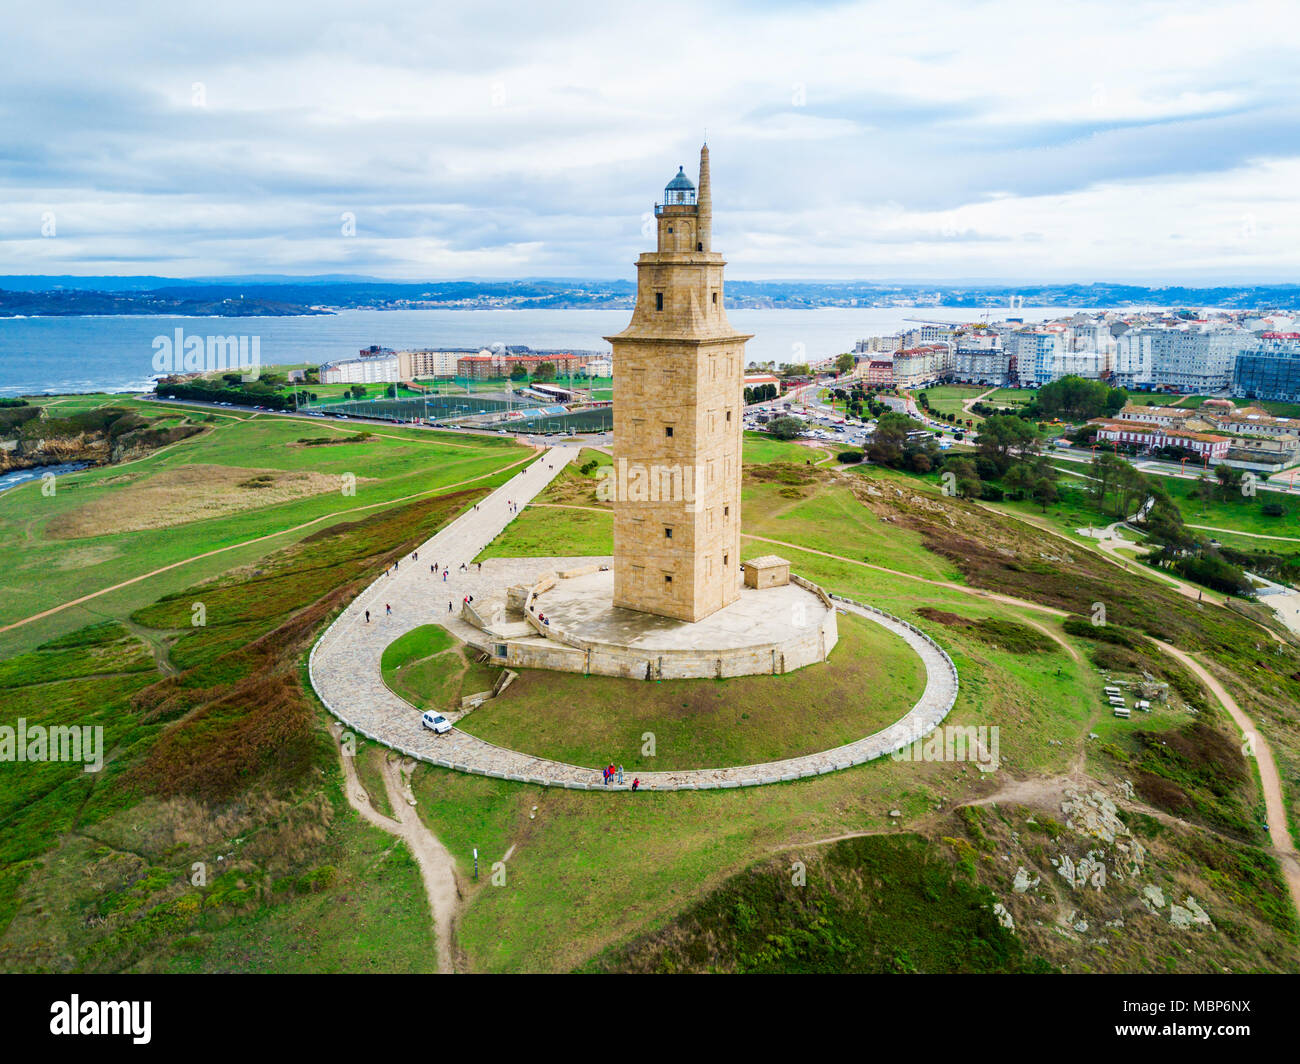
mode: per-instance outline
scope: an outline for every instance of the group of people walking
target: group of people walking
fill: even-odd
[[[616,783],[621,786],[624,782],[624,770],[622,765],[615,766],[611,763],[603,769],[604,782],[606,786]],[[635,791],[639,790],[640,783],[639,778],[634,778],[631,785],[631,789]]]

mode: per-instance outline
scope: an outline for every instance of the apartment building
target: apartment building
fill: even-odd
[[[1241,397],[1284,402],[1300,402],[1300,343],[1296,339],[1265,340],[1240,351],[1235,359],[1233,393]]]

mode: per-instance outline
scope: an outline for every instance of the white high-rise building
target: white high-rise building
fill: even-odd
[[[1121,335],[1117,343],[1115,374],[1116,384],[1128,388],[1166,388],[1193,394],[1213,394],[1227,390],[1231,386],[1236,356],[1255,339],[1245,331],[1194,323],[1190,325],[1173,327],[1149,326],[1129,330]]]

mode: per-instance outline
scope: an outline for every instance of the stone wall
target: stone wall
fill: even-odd
[[[724,678],[747,675],[786,673],[825,660],[838,641],[837,617],[833,604],[821,594],[830,609],[819,625],[811,626],[806,633],[781,643],[713,651],[664,650],[648,652],[569,637],[553,626],[539,626],[546,639],[484,641],[476,646],[489,654],[495,662],[513,667],[540,668],[589,674],[644,679]],[[500,646],[507,650],[503,657],[499,652]],[[804,582],[812,590],[821,590]]]

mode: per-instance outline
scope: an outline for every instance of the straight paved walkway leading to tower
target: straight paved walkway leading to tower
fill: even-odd
[[[326,706],[344,725],[410,757],[452,769],[523,782],[580,789],[629,790],[631,784],[605,787],[599,768],[566,764],[496,746],[458,729],[440,736],[420,726],[420,712],[384,685],[380,665],[383,649],[408,630],[436,622],[465,642],[483,635],[460,618],[460,604],[469,593],[479,600],[510,585],[535,581],[544,574],[605,559],[573,558],[491,559],[479,570],[471,560],[507,526],[517,512],[545,488],[580,451],[577,446],[551,448],[505,484],[417,548],[418,560],[402,558],[394,575],[381,575],[338,617],[313,648],[308,663],[312,685]],[[891,726],[852,743],[826,751],[758,765],[638,773],[643,790],[691,790],[761,785],[810,777],[857,765],[890,753],[931,732],[948,714],[957,695],[957,676],[950,660],[930,638],[906,623],[857,604],[841,601],[841,607],[882,625],[906,641],[926,664],[927,681],[922,697]],[[434,564],[451,568],[446,580],[429,571]]]

